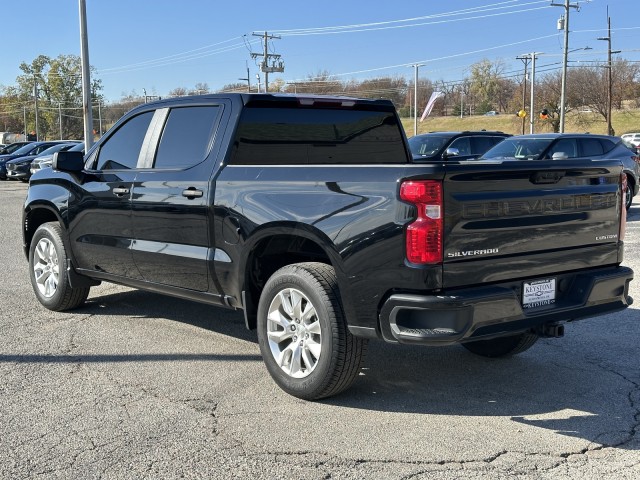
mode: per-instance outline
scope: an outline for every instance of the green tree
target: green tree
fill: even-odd
[[[497,108],[496,105],[502,105],[504,102],[502,98],[502,92],[504,88],[504,80],[501,78],[504,72],[504,63],[500,61],[491,62],[488,58],[476,63],[471,66],[471,76],[469,80],[470,86],[470,92],[475,99],[477,107],[477,113],[482,113]]]
[[[16,98],[26,106],[27,114],[27,131],[35,130],[35,97],[37,94],[40,139],[57,138],[60,134],[61,128],[63,138],[73,138],[82,139],[84,135],[83,120],[81,59],[74,55],[60,55],[54,59],[41,54],[30,63],[23,62],[19,67],[23,74],[17,77],[15,86],[7,88],[7,94]],[[95,75],[95,69],[91,68],[92,75],[91,88],[92,105],[96,105],[103,100],[100,92],[102,88],[102,83]],[[97,107],[93,117],[97,121]]]

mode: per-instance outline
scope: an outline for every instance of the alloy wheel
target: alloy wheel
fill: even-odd
[[[270,351],[280,368],[289,376],[295,378],[304,378],[311,374],[317,365],[321,354],[321,328],[316,309],[307,296],[299,290],[292,288],[288,288],[280,291],[273,299],[269,307],[267,321],[267,334]]]
[[[50,298],[56,293],[59,280],[59,267],[57,251],[53,242],[47,238],[41,238],[38,242],[34,251],[37,260],[33,265],[33,272],[37,287],[40,293],[46,298]]]

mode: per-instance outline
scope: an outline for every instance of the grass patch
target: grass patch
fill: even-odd
[[[522,134],[522,120],[513,114],[500,114],[502,115],[490,116],[479,115],[473,116],[467,116],[463,118],[450,116],[444,117],[429,117],[422,122],[418,122],[418,134],[433,131],[495,130],[513,134]],[[607,129],[606,121],[600,116],[593,113],[571,113],[566,116],[565,132],[578,133],[591,132],[589,133],[605,134]],[[612,125],[617,135],[632,132],[640,132],[640,109],[629,110],[614,111],[612,115]],[[413,118],[401,118],[402,122],[406,132],[407,136],[413,136],[414,130]],[[539,133],[553,132],[551,127],[547,122],[536,121],[534,132]],[[530,128],[527,117],[525,125],[525,133],[529,134]]]

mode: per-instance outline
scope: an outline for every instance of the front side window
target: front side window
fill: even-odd
[[[450,144],[448,148],[458,149],[459,153],[459,156],[467,156],[471,155],[471,143],[469,137],[460,137],[455,140]]]
[[[203,161],[208,154],[211,137],[215,127],[220,106],[199,106],[197,107],[183,107],[171,109],[160,141],[154,164],[154,168],[185,168],[193,166]]]
[[[420,135],[414,136],[408,139],[408,143],[412,154],[427,157],[431,157],[438,153],[449,140],[451,136],[446,136],[434,134],[426,134],[424,135]]]
[[[506,139],[499,143],[484,154],[481,158],[497,160],[502,159],[535,160],[540,159],[540,155],[549,145],[552,140],[543,138],[532,138],[514,137]]]
[[[561,155],[562,153],[565,158],[575,158],[579,156],[578,152],[577,143],[575,139],[567,138],[562,138],[557,141],[550,149],[548,153],[548,158],[553,158],[554,153],[555,154]]]
[[[100,146],[96,166],[97,170],[131,169],[136,168],[141,148],[149,125],[153,116],[153,112],[149,111],[131,118],[125,123]]]

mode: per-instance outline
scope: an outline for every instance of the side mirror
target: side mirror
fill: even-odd
[[[552,156],[552,160],[564,160],[569,158],[567,154],[564,152],[554,152]]]
[[[445,158],[459,156],[460,154],[459,150],[455,148],[447,148],[444,155]]]
[[[84,156],[82,152],[70,151],[62,151],[54,153],[52,163],[52,169],[57,170],[71,172],[79,172],[83,170],[84,166]]]

